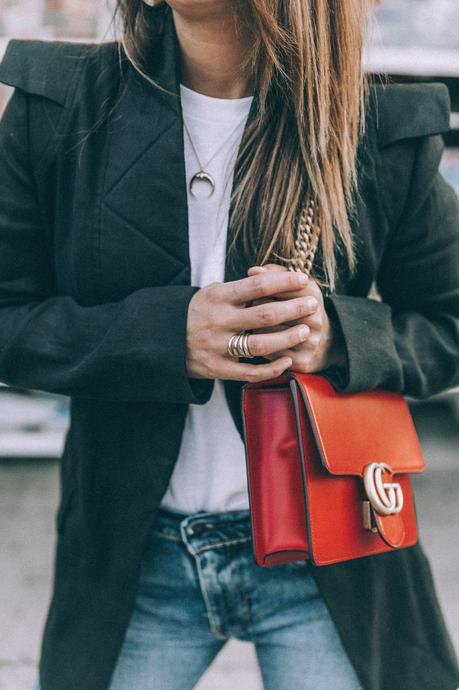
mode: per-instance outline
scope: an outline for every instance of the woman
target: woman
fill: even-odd
[[[437,602],[427,561],[419,546],[317,569],[305,562],[259,569],[252,559],[240,405],[243,382],[269,379],[288,369],[323,373],[340,392],[380,387],[424,397],[459,383],[459,209],[455,194],[438,173],[443,131],[448,129],[449,109],[446,89],[440,85],[370,87],[366,95],[360,67],[366,0],[252,0],[170,0],[153,8],[137,0],[119,0],[124,41],[91,46],[61,42],[11,41],[0,68],[0,79],[16,88],[2,120],[0,207],[0,378],[10,384],[71,395],[71,423],[63,455],[54,591],[43,639],[40,672],[41,690],[191,689],[230,635],[255,642],[265,688],[452,690],[459,684],[457,665]],[[298,213],[309,196],[315,197],[321,244],[311,281],[287,270]],[[227,350],[232,334],[249,330],[247,356],[239,358]],[[383,301],[367,298],[375,279]]]

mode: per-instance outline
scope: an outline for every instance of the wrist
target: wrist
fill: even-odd
[[[334,319],[329,317],[330,339],[330,343],[326,360],[326,367],[335,366],[333,367],[347,368],[348,365],[346,348],[344,338],[339,323]]]

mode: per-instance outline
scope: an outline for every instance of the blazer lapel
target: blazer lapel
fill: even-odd
[[[126,62],[120,93],[111,120],[108,155],[102,197],[102,226],[109,228],[109,240],[101,249],[101,261],[113,261],[116,253],[120,256],[120,245],[127,254],[125,262],[128,267],[129,251],[133,254],[130,265],[136,265],[136,276],[132,275],[132,284],[120,286],[118,289],[134,289],[144,284],[189,284],[191,279],[188,228],[187,186],[184,155],[183,120],[180,97],[180,63],[179,46],[171,13],[169,9],[166,13],[161,49],[151,55],[149,74],[158,85],[170,93],[164,93],[151,85]],[[246,275],[247,265],[239,242],[235,251],[227,255],[224,280],[233,280]],[[109,284],[107,290],[117,293],[117,284]],[[227,250],[229,250],[232,234],[229,228],[227,238]],[[249,115],[249,120],[255,111],[254,100]],[[104,235],[102,231],[101,238],[103,246]]]
[[[132,279],[124,278],[121,289],[125,292],[139,287],[172,284],[189,284],[191,275],[188,240],[188,217],[181,108],[180,104],[177,47],[173,22],[168,20],[165,27],[164,44],[159,60],[154,60],[149,74],[161,87],[172,93],[164,93],[150,84],[125,60],[119,94],[111,116],[108,149],[102,195],[102,223],[100,261],[115,262],[115,257],[125,255],[124,263],[131,266]],[[108,280],[116,281],[115,274],[111,279],[107,269],[106,276],[102,275],[102,284]],[[105,285],[107,290],[116,293],[116,285]],[[104,247],[104,232],[107,241]]]

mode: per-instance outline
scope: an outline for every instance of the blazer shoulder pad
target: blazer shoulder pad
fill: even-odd
[[[381,149],[400,140],[433,135],[447,132],[450,128],[450,116],[451,106],[449,92],[445,84],[435,83],[414,83],[410,84],[381,84],[373,85],[370,92],[375,120],[378,144]]]
[[[12,39],[8,42],[3,59],[0,64],[0,81],[10,86],[18,88],[26,92],[44,97],[56,102],[61,105],[66,105],[74,75],[87,56],[101,44],[77,43],[66,41],[52,41],[29,39]]]

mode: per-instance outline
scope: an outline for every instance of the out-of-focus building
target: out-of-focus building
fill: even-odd
[[[102,30],[101,22],[106,19],[108,6],[104,6],[104,1],[86,0],[0,0],[0,33],[4,36],[43,38],[71,38],[88,39],[95,38]]]
[[[367,70],[372,73],[381,73],[388,74],[391,80],[400,82],[425,81],[439,81],[445,83],[449,89],[452,103],[451,131],[445,138],[448,149],[445,155],[443,170],[449,181],[454,184],[459,194],[459,0],[381,0],[375,14],[375,20],[365,58]]]
[[[113,13],[114,0],[0,0],[0,59],[10,38],[54,40],[96,41],[101,40],[112,40],[116,34],[111,21]],[[0,113],[12,91],[0,84]]]
[[[375,38],[387,46],[412,47],[425,49],[452,50],[459,50],[459,0],[381,0],[376,13],[378,24],[379,37]]]

